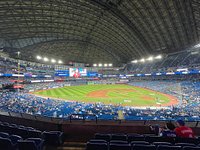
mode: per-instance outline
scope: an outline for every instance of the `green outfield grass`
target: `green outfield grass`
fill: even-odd
[[[88,102],[102,102],[106,104],[120,104],[130,106],[156,106],[169,103],[171,99],[167,96],[161,93],[154,91],[142,88],[132,86],[128,85],[82,85],[80,86],[71,86],[60,88],[38,91],[34,92],[34,94],[47,97],[63,99],[64,100],[70,100]]]

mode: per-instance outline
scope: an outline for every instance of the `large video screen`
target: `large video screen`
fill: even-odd
[[[78,78],[79,77],[83,76],[87,76],[87,69],[83,68],[69,68],[69,76],[72,77]]]

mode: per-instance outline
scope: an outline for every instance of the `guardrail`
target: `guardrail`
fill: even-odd
[[[175,122],[175,120],[121,120],[115,119],[111,120],[107,120],[97,119],[99,118],[95,115],[87,114],[72,114],[70,115],[66,118],[48,117],[49,116],[34,115],[23,113],[8,112],[4,111],[0,111],[0,115],[7,116],[15,118],[19,118],[33,120],[37,121],[48,122],[56,124],[76,123],[81,123],[81,124],[85,123],[100,124],[104,124],[123,125],[129,125],[133,124],[138,125],[147,126],[150,124],[165,124],[166,121],[170,121]],[[186,124],[191,127],[200,127],[200,125],[199,121],[186,121]]]

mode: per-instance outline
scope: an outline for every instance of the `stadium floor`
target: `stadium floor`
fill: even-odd
[[[49,98],[53,98],[61,100],[70,101],[74,101],[90,103],[96,103],[100,102],[105,104],[120,105],[126,106],[145,107],[152,107],[169,106],[178,104],[178,100],[176,97],[163,93],[149,89],[127,85],[116,84],[114,85],[90,85],[70,86],[66,86],[66,87],[50,89],[37,91],[32,93],[33,94],[44,97]]]

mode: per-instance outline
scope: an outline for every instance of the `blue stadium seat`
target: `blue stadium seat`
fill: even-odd
[[[28,130],[28,136],[34,138],[41,138],[42,136],[42,132],[38,130]]]
[[[86,146],[86,150],[108,150],[108,144],[106,143],[92,143],[88,142]]]
[[[157,146],[156,147],[160,145],[165,145],[172,146],[172,144],[168,142],[153,142],[153,145]],[[178,146],[178,145],[177,144],[177,146]]]
[[[2,122],[3,125],[8,126],[9,126],[9,123],[7,122]]]
[[[182,150],[182,147],[180,146],[171,146],[163,145],[159,145],[157,148],[157,150]]]
[[[95,135],[95,139],[100,139],[108,141],[110,141],[111,137],[111,135],[109,134],[104,134],[96,133]]]
[[[5,138],[9,138],[9,134],[4,132],[0,132],[0,137]]]
[[[32,127],[25,127],[28,131],[32,130],[36,130]]]
[[[27,138],[28,136],[28,130],[24,128],[16,128],[15,134],[18,135],[19,135],[23,138]]]
[[[51,145],[58,146],[62,144],[63,144],[64,140],[63,141],[64,136],[62,132],[58,131],[48,131],[50,132],[44,131],[42,134],[42,135],[44,139],[46,144]]]
[[[132,145],[138,144],[145,145],[150,145],[150,143],[145,141],[132,141],[131,144]]]
[[[17,134],[17,131],[18,127],[14,126],[9,126],[11,125],[4,127],[5,131],[6,132],[10,134]]]
[[[153,136],[146,136],[145,138],[145,142],[146,141],[150,143],[157,142],[165,142],[174,143],[174,138],[167,137]]]
[[[111,140],[121,140],[126,141],[127,140],[127,136],[123,134],[112,134],[111,136]]]
[[[131,150],[132,149],[130,144],[112,144],[111,142],[109,150]]]
[[[18,147],[18,150],[40,150],[37,146],[35,142],[34,141],[26,140],[22,140],[18,141],[18,145],[17,143]]]
[[[8,125],[1,124],[0,127],[0,132],[4,132],[9,133],[10,132],[9,127]]]
[[[111,139],[110,144],[128,144],[128,141],[118,140],[112,140]]]
[[[145,141],[145,137],[142,135],[127,135],[127,138],[129,142],[134,141]]]
[[[38,149],[41,150],[43,149],[44,140],[43,140],[40,138],[27,138],[26,140],[30,141],[34,141]]]
[[[19,127],[15,124],[9,124],[10,127],[14,127],[16,128]]]
[[[148,145],[144,144],[146,145],[140,144],[137,144],[133,145],[133,150],[156,150],[156,149],[155,145]]]
[[[5,150],[14,150],[15,149],[15,145],[13,145],[10,139],[6,138],[1,138],[0,136],[0,149]]]
[[[176,146],[182,146],[180,147],[189,146],[196,146],[196,144],[192,143],[175,143]]]
[[[189,146],[185,146],[184,145],[183,150],[200,150],[200,147]]]
[[[181,138],[177,137],[176,139],[175,137],[175,142],[178,143],[189,143],[196,144],[196,145],[200,143],[200,140],[197,138]]]
[[[92,139],[88,142],[93,143],[107,143],[107,141],[106,140],[96,139]]]
[[[12,142],[15,146],[19,140],[22,140],[22,137],[17,135],[11,135],[9,138]]]

